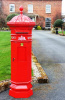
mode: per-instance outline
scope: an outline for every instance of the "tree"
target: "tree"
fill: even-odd
[[[7,27],[6,21],[6,17],[7,15],[3,13],[2,7],[3,9],[2,0],[0,0],[0,28],[5,27]]]
[[[63,21],[61,19],[57,19],[54,23],[53,27],[54,26],[55,27],[61,27],[62,28]]]

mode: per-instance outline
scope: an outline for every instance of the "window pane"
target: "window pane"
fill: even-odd
[[[50,28],[51,26],[51,18],[45,18],[45,27],[46,27]]]
[[[28,13],[33,13],[33,6],[34,5],[30,4],[28,6]]]
[[[51,13],[51,5],[46,5],[46,13]]]
[[[15,12],[15,5],[14,4],[10,4],[9,7],[9,11],[11,12]]]
[[[46,23],[47,22],[51,21],[51,18],[45,18]]]

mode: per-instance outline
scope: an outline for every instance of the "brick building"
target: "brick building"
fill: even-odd
[[[0,11],[7,15],[11,14],[12,13],[16,13],[14,12],[19,13],[19,7],[22,5],[24,8],[23,13],[28,16],[33,20],[37,23],[36,24],[46,28],[51,28],[53,23],[55,20],[55,19],[60,18],[61,18],[61,12],[62,8],[61,10],[62,6],[62,0],[0,0],[0,6],[1,10]]]

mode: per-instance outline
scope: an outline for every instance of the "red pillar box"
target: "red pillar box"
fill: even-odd
[[[31,56],[32,40],[32,29],[35,25],[35,21],[34,23],[29,17],[23,15],[22,12],[23,8],[21,5],[20,10],[20,15],[16,16],[13,18],[8,22],[7,23],[8,27],[9,26],[11,30],[11,83],[10,87],[11,89],[9,91],[9,95],[16,98],[27,98],[31,96],[32,94],[33,96],[33,92],[31,88],[32,88],[31,81]]]

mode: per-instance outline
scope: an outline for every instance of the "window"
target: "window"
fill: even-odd
[[[31,18],[31,20],[35,22],[35,18],[33,18],[35,17]]]
[[[51,13],[51,5],[46,5],[46,13]]]
[[[51,18],[45,18],[45,27],[47,28],[51,28]]]
[[[15,12],[15,4],[10,4],[9,7],[9,11],[11,12]]]
[[[28,4],[28,13],[33,13],[33,5],[32,4]]]

